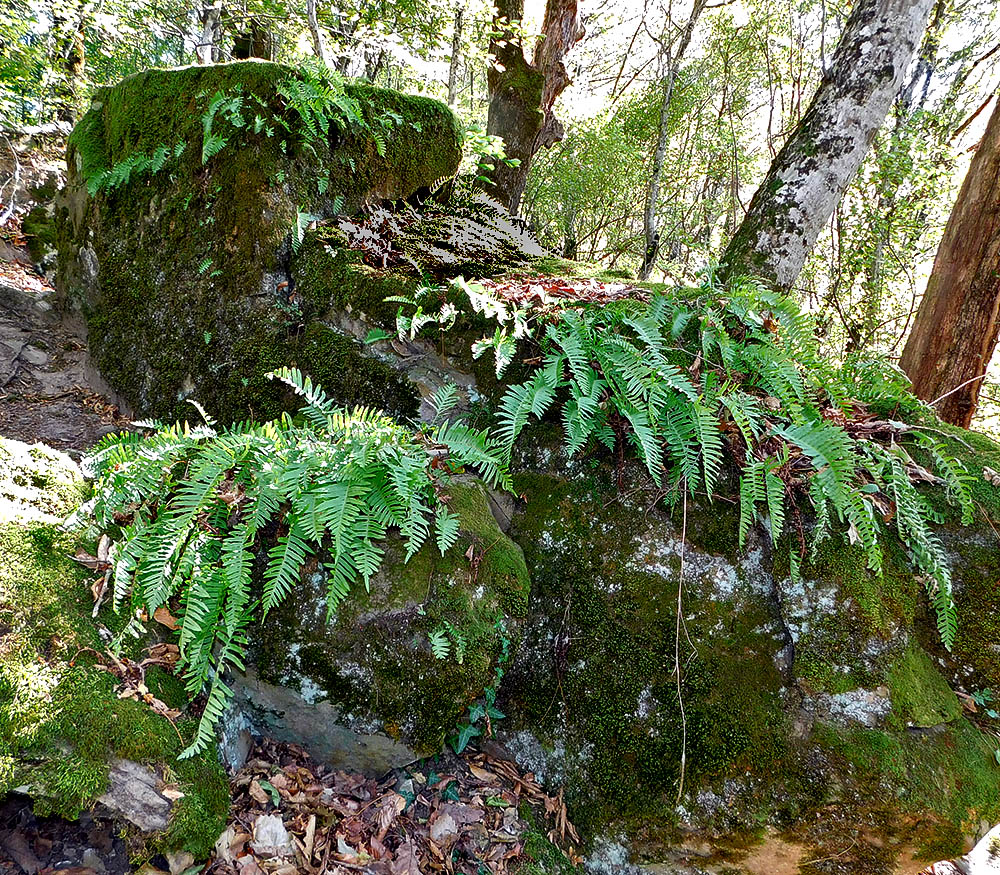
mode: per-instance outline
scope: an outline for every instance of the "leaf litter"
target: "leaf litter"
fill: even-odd
[[[531,773],[524,773],[512,762],[489,753],[444,754],[376,779],[316,762],[298,745],[258,739],[246,765],[232,778],[230,822],[216,844],[215,855],[207,870],[220,875],[292,875],[297,872],[312,875],[423,875],[440,872],[467,875],[504,875],[532,859],[525,849],[526,833],[533,828],[527,817],[546,827],[548,840],[563,850],[570,862],[578,862],[579,837],[568,817],[562,791],[548,796]]]

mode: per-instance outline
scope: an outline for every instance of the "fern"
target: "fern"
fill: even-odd
[[[242,668],[248,624],[261,620],[297,587],[309,556],[321,555],[330,615],[358,583],[367,584],[383,562],[382,541],[391,526],[400,530],[409,558],[432,537],[442,554],[456,544],[460,521],[443,500],[450,472],[476,467],[489,483],[510,485],[505,461],[490,435],[457,421],[415,432],[369,409],[340,410],[322,390],[297,370],[283,369],[273,373],[305,400],[301,416],[216,430],[213,426],[160,425],[144,439],[129,433],[103,439],[86,462],[97,479],[93,514],[99,527],[115,533],[113,583],[116,608],[130,597],[132,610],[150,613],[174,598],[180,600],[178,640],[185,687],[192,696],[208,687],[208,703],[187,756],[201,750],[213,739],[213,728],[232,695],[223,677],[229,668]],[[266,551],[260,590],[250,585],[255,556]],[[465,650],[461,632],[449,626],[448,639],[459,659]],[[262,533],[278,532],[268,547]]]
[[[454,280],[472,311],[496,323],[494,330],[472,346],[474,357],[493,349],[500,376],[520,350],[531,346],[530,359],[539,363],[523,382],[508,386],[499,404],[493,435],[506,458],[530,422],[557,407],[570,457],[592,444],[614,449],[623,434],[657,484],[674,484],[712,496],[719,486],[728,456],[739,477],[740,543],[745,544],[751,527],[765,516],[773,545],[784,536],[791,509],[813,510],[812,551],[837,531],[862,550],[870,571],[882,575],[884,541],[891,527],[909,552],[915,569],[927,579],[943,642],[950,647],[955,628],[947,563],[933,529],[936,512],[907,474],[916,467],[893,437],[907,437],[930,458],[948,501],[959,508],[964,522],[972,520],[971,477],[961,464],[920,430],[891,423],[888,449],[862,430],[852,434],[852,421],[865,418],[865,407],[885,412],[921,409],[897,368],[873,358],[850,357],[840,368],[820,357],[813,318],[793,300],[752,279],[737,279],[722,289],[710,271],[702,288],[652,296],[649,301],[619,300],[599,306],[566,304],[562,310],[518,306],[480,284]],[[400,320],[412,337],[436,318],[430,304],[433,290],[423,289],[419,301],[401,300]],[[798,575],[801,556],[796,552],[791,570]],[[884,511],[892,502],[897,508],[895,521]],[[668,488],[667,493],[674,502],[681,490]]]

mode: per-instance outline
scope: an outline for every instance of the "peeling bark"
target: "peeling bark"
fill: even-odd
[[[775,159],[752,200],[747,214],[722,257],[723,275],[753,273],[786,290],[793,286],[816,240],[852,180],[901,87],[928,20],[934,0],[860,0],[854,6],[830,66],[808,110]]]
[[[998,340],[1000,299],[1000,105],[998,101],[975,155],[946,227],[926,289],[899,363],[912,381],[915,394],[927,401],[942,399],[935,409],[943,420],[968,428],[975,413],[983,377],[990,363]]]
[[[553,112],[554,101],[570,82],[563,60],[566,54],[584,35],[579,21],[577,0],[547,0],[541,36],[536,45],[532,62],[527,59],[510,22],[519,22],[523,15],[523,0],[498,0],[490,52],[497,60],[488,69],[489,110],[487,132],[504,139],[507,157],[517,159],[519,164],[513,167],[497,162],[490,173],[494,195],[513,213],[517,212],[525,186],[532,159],[540,148],[548,147],[562,139],[565,131]]]

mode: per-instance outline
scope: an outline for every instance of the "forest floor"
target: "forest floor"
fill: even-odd
[[[99,393],[86,364],[86,345],[82,338],[62,321],[54,309],[54,291],[44,279],[37,276],[27,262],[19,259],[0,262],[0,435],[30,443],[39,441],[57,449],[79,453],[90,447],[105,434],[116,431],[127,425],[127,420]]]

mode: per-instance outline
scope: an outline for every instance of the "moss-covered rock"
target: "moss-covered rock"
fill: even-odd
[[[88,492],[77,467],[68,457],[47,447],[0,439],[0,758],[0,798],[16,787],[32,796],[36,814],[49,812],[71,818],[99,803],[144,825],[145,834],[127,822],[133,852],[139,857],[160,850],[186,850],[203,859],[222,828],[228,807],[228,784],[213,751],[183,762],[175,759],[193,735],[195,720],[182,719],[176,727],[142,702],[118,697],[115,677],[96,666],[107,648],[92,617],[92,573],[70,558],[78,550],[92,553],[97,549],[82,536],[55,525],[77,508]],[[151,694],[180,708],[186,699],[181,681],[153,667],[145,675]],[[135,802],[142,794],[116,792],[115,777],[142,774],[158,807],[141,817]],[[174,803],[157,791],[169,783],[184,795]],[[126,618],[106,614],[102,619],[116,633]],[[138,643],[126,648],[125,657],[139,658]]]
[[[148,71],[96,92],[92,106],[74,130],[68,145],[69,178],[57,212],[60,250],[58,285],[70,306],[80,307],[87,321],[91,354],[104,377],[126,403],[143,413],[169,417],[188,413],[184,400],[193,396],[221,420],[270,417],[289,400],[263,378],[276,365],[296,364],[322,381],[332,396],[346,403],[362,402],[405,415],[414,412],[414,400],[364,372],[379,367],[352,338],[330,339],[311,326],[318,314],[296,287],[289,266],[294,240],[308,220],[383,199],[402,199],[427,191],[455,173],[460,159],[460,130],[452,113],[436,101],[358,85],[346,85],[346,94],[357,102],[364,121],[316,135],[307,134],[290,100],[279,92],[300,81],[298,72],[276,64],[251,61],[205,67]],[[218,97],[237,102],[242,126],[232,125],[232,110],[217,109],[212,129],[228,140],[216,155],[203,154],[205,113]]]
[[[532,591],[522,646],[502,688],[500,738],[511,754],[553,786],[565,784],[572,814],[591,840],[607,835],[626,842],[634,859],[671,860],[697,837],[712,864],[735,871],[765,825],[807,848],[809,859],[853,845],[854,872],[890,873],[905,842],[915,843],[927,856],[949,856],[986,820],[1000,815],[997,766],[987,737],[961,718],[959,702],[949,683],[957,666],[938,654],[922,591],[902,553],[888,550],[881,580],[868,573],[862,552],[844,542],[826,545],[794,581],[765,541],[752,541],[743,553],[736,544],[738,509],[724,500],[694,501],[669,513],[628,474],[621,489],[616,472],[579,465],[570,479],[552,474],[521,474],[515,486],[527,499],[511,530],[532,571]]]
[[[52,813],[72,818],[103,800],[124,818],[133,853],[140,857],[158,851],[184,849],[204,859],[225,823],[229,786],[213,751],[188,760],[175,759],[195,730],[194,720],[181,720],[176,728],[142,702],[117,697],[115,677],[96,667],[96,656],[106,649],[91,615],[90,573],[68,557],[77,549],[94,547],[44,522],[0,524],[0,721],[0,796],[17,787],[33,797],[36,814]],[[184,796],[173,803],[163,797],[164,827],[144,836],[126,818],[136,812],[119,803],[108,778],[113,764],[126,769],[125,762],[142,766],[154,788],[172,784]],[[153,668],[146,677],[152,694],[179,707],[185,700],[182,684],[172,676]]]
[[[530,581],[521,550],[503,533],[491,512],[489,494],[479,481],[456,482],[449,488],[451,508],[461,516],[459,542],[443,556],[429,543],[406,562],[403,542],[391,538],[384,563],[368,589],[356,587],[328,621],[324,566],[314,561],[303,574],[301,583],[252,636],[251,669],[246,678],[236,678],[237,706],[227,719],[225,728],[231,752],[239,730],[248,728],[304,744],[319,757],[373,774],[439,751],[469,705],[492,682],[505,637],[515,645],[526,609]],[[451,644],[449,656],[437,659],[431,648],[430,635],[441,629]]]

